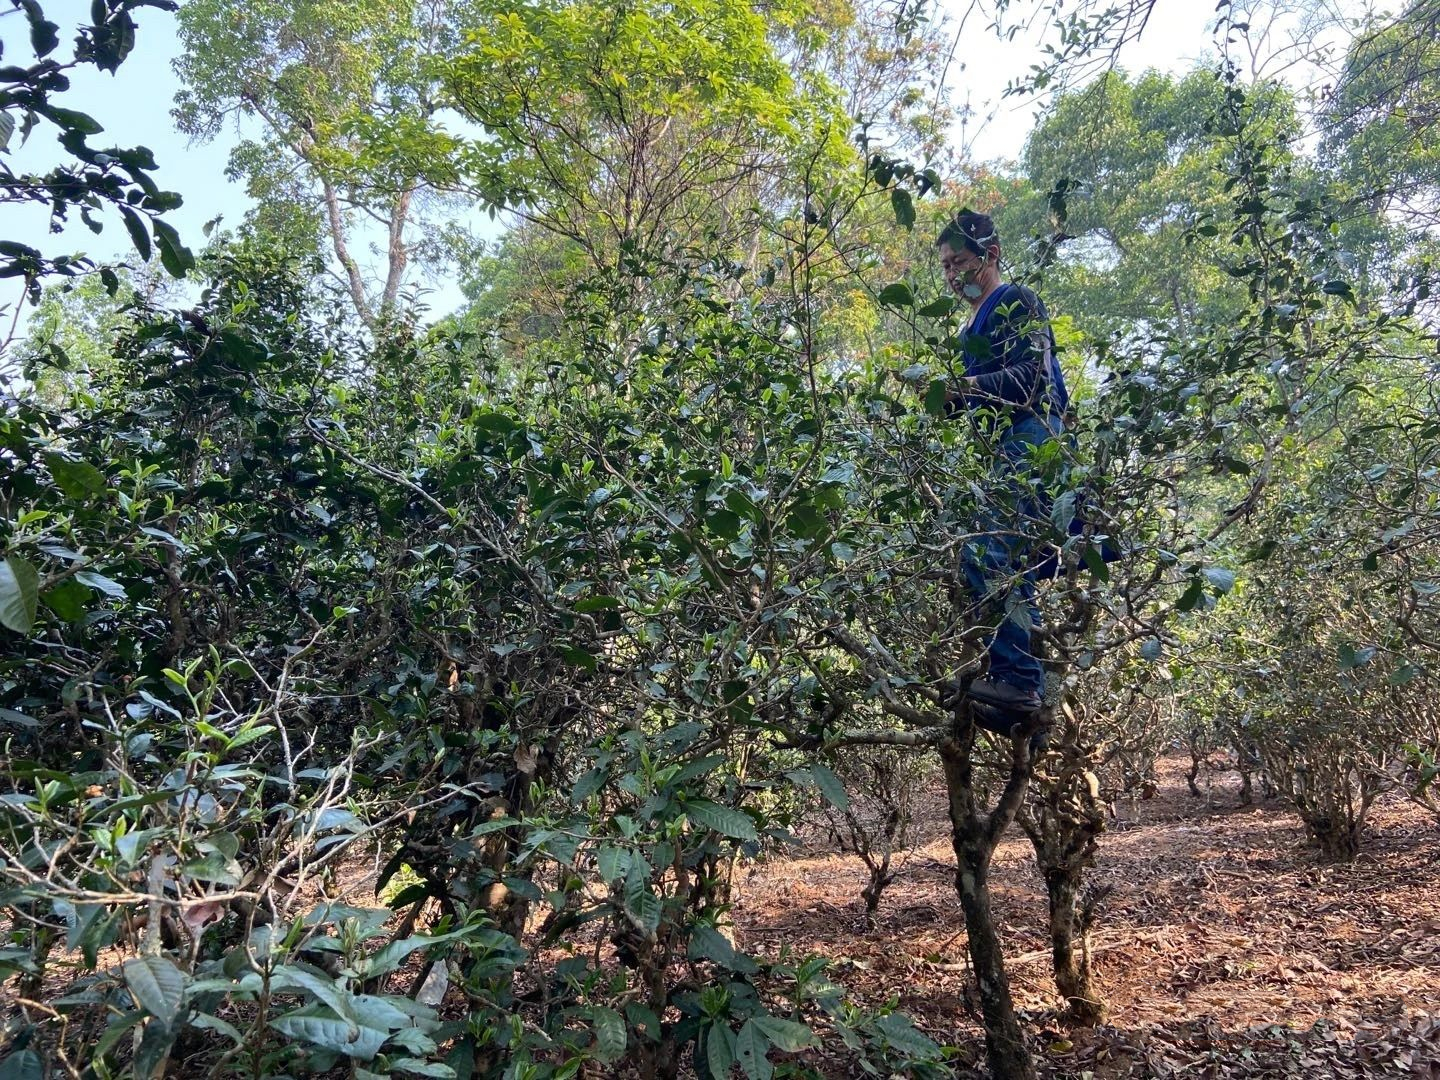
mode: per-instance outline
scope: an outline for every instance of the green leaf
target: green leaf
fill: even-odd
[[[1086,566],[1099,582],[1106,583],[1110,578],[1109,569],[1104,560],[1102,551],[1094,546],[1086,546],[1082,558]]]
[[[1161,658],[1163,648],[1163,644],[1159,638],[1152,637],[1145,640],[1141,646],[1140,653],[1143,658],[1150,661],[1155,661]]]
[[[1377,654],[1377,649],[1372,646],[1365,646],[1359,649],[1347,643],[1339,646],[1337,651],[1342,670],[1352,670],[1368,663]]]
[[[668,781],[666,787],[671,788],[680,788],[692,779],[707,775],[731,760],[724,755],[713,755],[708,757],[689,762],[677,771]],[[740,683],[737,695],[744,692],[745,684]]]
[[[472,838],[504,830],[520,824],[517,819],[509,817],[492,818],[473,827],[470,833]]]
[[[742,525],[740,517],[734,511],[727,509],[717,509],[706,518],[706,528],[721,537],[728,540],[738,538]]]
[[[426,1058],[438,1052],[439,1047],[435,1040],[417,1027],[403,1027],[390,1036],[389,1045],[392,1051],[396,1048],[402,1049],[411,1054]]]
[[[837,775],[827,767],[818,764],[810,766],[809,771],[817,787],[827,801],[840,810],[848,809],[850,802],[843,784]]]
[[[747,1021],[741,1028],[736,1037],[735,1055],[748,1080],[770,1080],[773,1074],[773,1067],[765,1055],[769,1047],[768,1039],[752,1019]]]
[[[413,953],[431,946],[456,940],[468,934],[468,927],[442,934],[436,935],[416,934],[398,941],[391,942],[358,963],[357,969],[362,977],[368,979],[391,973],[399,968],[402,962]]]
[[[350,1005],[350,994],[328,978],[291,965],[285,965],[271,973],[271,988],[281,991],[303,991],[325,1004],[353,1030],[354,1025],[354,1012]]]
[[[160,251],[162,264],[172,277],[181,278],[196,265],[193,253],[181,243],[178,232],[172,226],[156,217],[152,222],[155,239]]]
[[[911,1056],[929,1060],[940,1060],[941,1054],[939,1046],[916,1029],[909,1017],[898,1013],[893,1013],[876,1019],[875,1026],[891,1046]]]
[[[295,1012],[277,1018],[271,1022],[273,1028],[289,1038],[365,1061],[373,1059],[388,1038],[388,1032],[351,1024],[344,1020],[313,1013]]]
[[[1187,612],[1195,608],[1202,600],[1204,596],[1204,587],[1202,578],[1197,578],[1192,579],[1189,586],[1176,603],[1176,610],[1182,612]]]
[[[571,646],[561,646],[559,651],[567,663],[587,671],[597,671],[598,661],[594,655],[582,649]]]
[[[113,1018],[94,1046],[93,1052],[95,1060],[104,1060],[127,1032],[145,1019],[145,1015],[140,1009]]]
[[[1205,579],[1219,594],[1225,594],[1231,591],[1235,585],[1236,575],[1234,571],[1220,567],[1207,567],[1202,572]]]
[[[574,610],[580,613],[589,613],[598,611],[618,608],[622,606],[621,600],[613,596],[599,595],[585,598],[576,602]]]
[[[891,202],[895,215],[897,223],[908,230],[913,228],[916,218],[916,213],[911,195],[907,190],[897,187],[891,191]]]
[[[38,720],[20,712],[6,708],[0,708],[0,722],[10,723],[21,727],[34,729],[39,726]]]
[[[398,1071],[410,1075],[432,1078],[436,1080],[455,1080],[457,1073],[453,1067],[445,1063],[428,1062],[412,1057],[392,1058],[389,1063],[391,1072]]]
[[[1248,552],[1245,561],[1250,563],[1268,561],[1280,547],[1280,543],[1273,539],[1266,539]]]
[[[117,206],[134,245],[144,261],[150,261],[152,251],[149,234],[141,217],[132,209],[121,202]]]
[[[259,739],[276,730],[275,725],[262,724],[244,727],[232,738],[227,742],[226,751],[232,751]]]
[[[943,417],[946,412],[946,407],[949,390],[948,384],[944,380],[936,379],[931,382],[924,398],[924,408],[929,415],[936,417]]]
[[[34,956],[29,948],[0,948],[0,981],[7,979],[12,975],[18,973],[24,973],[39,977],[44,975],[43,968],[35,963]]]
[[[886,286],[879,293],[877,299],[881,305],[893,307],[914,307],[914,295],[908,284],[900,281]]]
[[[692,960],[703,959],[709,960],[728,970],[743,974],[756,974],[759,970],[758,964],[750,957],[737,951],[728,939],[714,927],[706,923],[697,923],[692,929],[687,948],[687,957]]]
[[[581,805],[604,786],[608,776],[606,769],[599,767],[595,767],[583,774],[577,782],[571,794],[571,801],[576,805]]]
[[[27,1048],[12,1053],[0,1063],[0,1080],[43,1080],[43,1062],[36,1052]]]
[[[706,1061],[712,1080],[729,1080],[735,1060],[736,1034],[728,1025],[722,1022],[716,1022],[710,1027],[706,1036]]]
[[[187,1024],[192,1027],[215,1032],[228,1038],[238,1045],[243,1044],[244,1038],[240,1031],[227,1021],[213,1015],[202,1013],[198,1013],[188,1019]]]
[[[630,852],[611,844],[601,845],[596,854],[597,870],[602,881],[608,886],[616,881],[624,878],[628,872],[630,861]]]
[[[778,1017],[765,1015],[754,1017],[752,1022],[765,1034],[776,1047],[785,1052],[796,1052],[816,1043],[816,1038],[813,1032],[807,1025]]]
[[[41,599],[56,615],[67,622],[77,622],[85,615],[85,606],[92,596],[89,589],[71,577],[44,593]]]
[[[663,903],[660,897],[650,891],[647,886],[632,891],[627,889],[626,898],[626,905],[647,932],[653,932],[658,929],[663,913]]]
[[[143,956],[125,962],[122,969],[126,984],[138,1006],[168,1027],[176,1020],[183,1004],[187,976],[166,956]]]
[[[956,308],[956,301],[953,296],[941,295],[918,309],[917,314],[929,318],[939,318],[949,316]]]
[[[412,1019],[432,1019],[436,1015],[428,1007],[406,998],[359,994],[350,998],[350,1005],[358,1023],[363,1027],[392,1032],[411,1027]]]
[[[619,1060],[624,1054],[627,1043],[627,1031],[624,1019],[613,1009],[602,1007],[596,1007],[591,1010],[595,1036],[595,1058],[603,1064],[610,1064]]]
[[[216,850],[229,858],[235,858],[238,854],[241,840],[237,834],[228,832],[217,832],[210,834],[198,842],[198,846],[204,851]]]
[[[238,883],[240,875],[236,864],[219,851],[211,851],[199,858],[190,860],[178,867],[181,873],[197,880],[225,885],[234,885]]]
[[[817,539],[829,530],[829,521],[812,503],[796,503],[786,516],[786,526],[798,536],[810,539]]]
[[[736,839],[753,841],[758,839],[754,824],[748,815],[732,808],[722,806],[707,800],[686,800],[684,806],[686,815],[695,823],[703,827],[714,830],[722,835]]]
[[[122,600],[128,599],[128,594],[124,586],[112,579],[91,571],[80,571],[75,576],[75,580],[112,598]]]
[[[1403,686],[1409,683],[1420,674],[1419,670],[1408,663],[1404,663],[1390,674],[1387,681],[1390,686]]]
[[[0,564],[0,624],[19,634],[28,635],[33,628],[38,607],[39,577],[35,567],[20,556],[12,555]]]
[[[87,462],[81,461],[73,461],[57,454],[50,453],[45,455],[46,464],[54,478],[56,484],[67,497],[74,499],[82,499],[102,493],[106,487],[105,476],[96,468]]]
[[[15,121],[13,116],[9,112],[0,113],[0,151],[6,150],[8,146],[15,129]]]
[[[508,434],[517,430],[520,425],[510,416],[500,412],[478,411],[469,418],[469,424],[480,430],[498,434]]]
[[[59,26],[55,23],[45,20],[39,3],[23,3],[30,25],[31,44],[37,58],[44,58],[59,45]]]
[[[48,105],[40,110],[59,126],[86,136],[104,132],[103,126],[88,114],[65,108]]]

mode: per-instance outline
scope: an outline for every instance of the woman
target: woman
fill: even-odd
[[[964,374],[959,387],[951,392],[946,403],[951,417],[964,412],[995,452],[991,497],[982,508],[978,540],[967,545],[962,562],[968,586],[976,601],[1005,613],[988,644],[989,672],[969,685],[968,695],[985,709],[976,718],[1007,733],[1039,712],[1044,688],[1044,669],[1031,650],[1031,633],[1040,626],[1033,582],[1024,572],[1035,543],[1034,523],[1049,523],[1052,497],[1044,480],[1044,459],[1055,462],[1054,445],[1062,433],[1069,400],[1044,305],[1031,289],[1001,280],[999,239],[990,216],[965,210],[944,228],[937,241],[941,266],[949,288],[969,305],[973,314],[962,336]]]

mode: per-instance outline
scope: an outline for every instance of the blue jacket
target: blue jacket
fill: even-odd
[[[1032,289],[1013,284],[1002,284],[985,301],[961,339],[965,376],[975,378],[977,387],[964,393],[964,406],[971,410],[992,410],[1010,414],[1012,422],[1026,416],[1062,420],[1069,406],[1069,397],[1056,354],[1055,341],[1044,304]]]

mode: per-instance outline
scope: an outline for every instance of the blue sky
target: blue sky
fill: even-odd
[[[86,64],[71,71],[72,89],[55,103],[88,113],[106,129],[89,139],[90,145],[147,146],[153,151],[159,167],[155,175],[160,186],[183,194],[184,206],[169,218],[189,243],[198,245],[203,223],[221,212],[228,223],[238,223],[248,205],[242,186],[225,180],[224,169],[232,140],[193,146],[174,127],[169,114],[177,84],[171,65],[177,46],[172,14],[144,8],[139,13],[135,49],[113,76]],[[63,235],[71,245],[98,258],[114,258],[132,250],[118,216],[105,215],[105,232],[97,238],[76,218]],[[47,236],[48,215],[43,206],[6,207],[2,233],[9,238],[43,246],[47,253],[59,252],[63,246]],[[12,144],[11,166],[17,171],[43,171],[63,158],[53,125],[41,122],[23,148]],[[62,45],[56,54],[68,54],[76,25],[88,21],[89,0],[49,0],[44,4],[47,17],[60,25]],[[17,11],[0,17],[8,63],[33,63],[24,23]]]
[[[230,152],[241,136],[231,122],[214,141],[194,144],[175,128],[170,112],[179,86],[172,64],[180,48],[171,12],[143,8],[137,14],[136,47],[114,75],[85,64],[71,71],[72,88],[56,103],[90,114],[105,130],[87,140],[91,146],[145,146],[153,151],[158,167],[154,175],[161,187],[181,194],[184,205],[166,216],[190,247],[204,245],[203,225],[220,215],[222,228],[239,225],[252,204],[242,182],[230,180],[225,173]],[[82,252],[102,262],[138,259],[117,214],[100,215],[105,230],[97,237],[74,215],[60,238],[48,234],[49,216],[45,207],[38,205],[1,208],[0,236],[37,246],[49,254]],[[42,172],[67,157],[56,142],[57,128],[42,121],[23,148],[12,143],[11,166],[17,171]],[[75,27],[88,22],[89,0],[46,0],[46,17],[60,25],[62,44],[56,55],[68,54]],[[0,16],[8,61],[31,62],[26,25],[17,14]],[[433,313],[444,314],[464,300],[454,281],[426,282],[432,292],[426,299]],[[0,305],[12,304],[21,290],[17,282],[9,296],[4,290],[9,283],[0,282]],[[362,236],[351,248],[363,264],[370,238]]]

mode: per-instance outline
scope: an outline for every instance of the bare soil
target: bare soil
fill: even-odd
[[[1062,1024],[1051,978],[1044,888],[1028,841],[1015,829],[997,850],[993,875],[996,916],[1006,943],[1013,992],[1031,1033],[1042,1076],[1094,1080],[1152,1077],[1279,1078],[1440,1077],[1440,825],[1398,796],[1375,806],[1361,856],[1352,864],[1327,863],[1308,844],[1299,818],[1272,801],[1239,807],[1237,783],[1217,782],[1206,800],[1189,795],[1179,758],[1161,761],[1155,798],[1118,806],[1090,879],[1114,889],[1100,907],[1091,941],[1094,961],[1109,1010],[1106,1023],[1091,1029]],[[753,869],[734,912],[740,945],[757,956],[775,957],[782,948],[834,958],[830,974],[859,1000],[875,1006],[895,998],[933,1040],[957,1048],[962,1075],[980,1076],[981,1036],[967,963],[963,917],[953,885],[953,860],[938,801],[902,876],[886,892],[873,929],[858,895],[867,878],[859,859],[835,853],[771,861]],[[854,1071],[838,1061],[825,1069],[838,1078]]]

